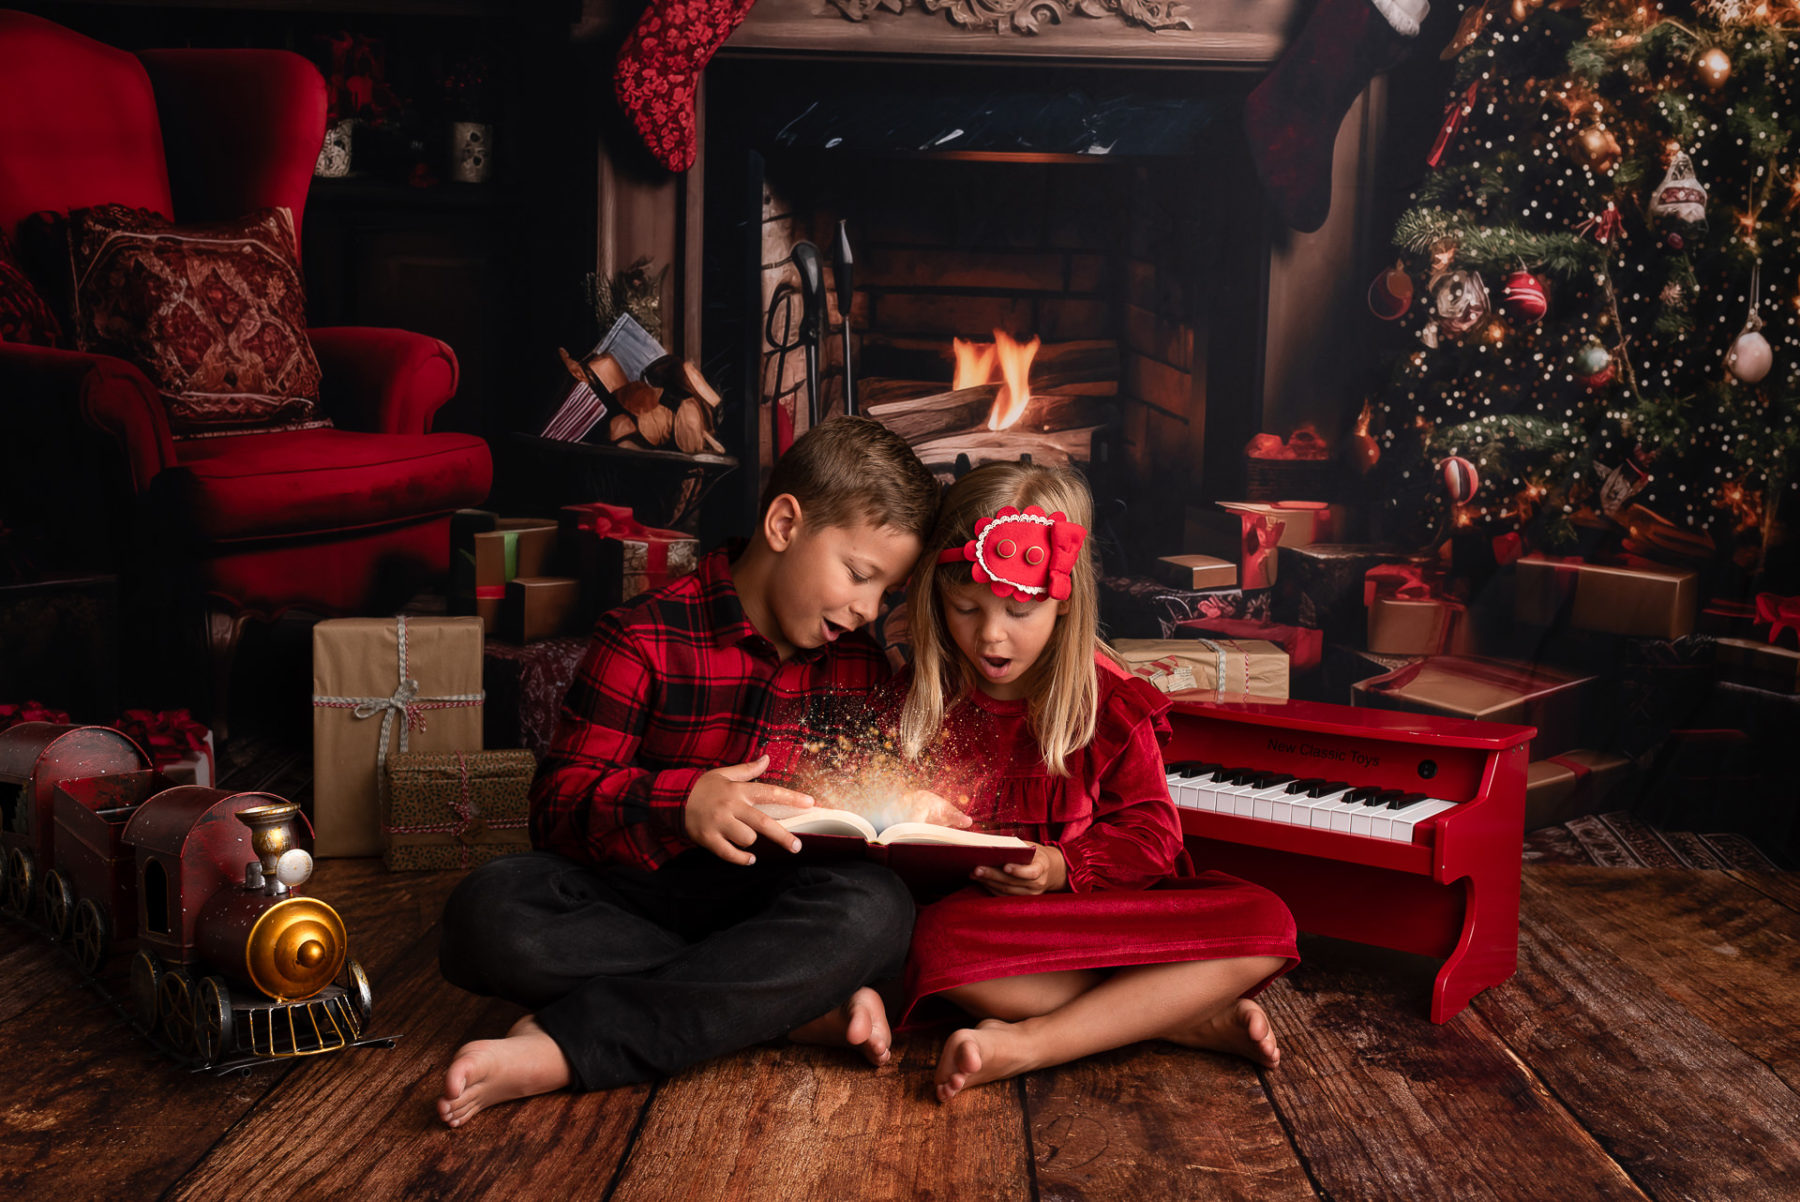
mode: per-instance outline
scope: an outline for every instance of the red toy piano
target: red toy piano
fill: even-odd
[[[1532,728],[1296,701],[1231,700],[1178,700],[1169,715],[1175,732],[1165,752],[1171,788],[1195,862],[1267,886],[1287,903],[1302,931],[1441,958],[1429,1009],[1432,1022],[1446,1023],[1480,991],[1509,979],[1516,971],[1526,768]]]

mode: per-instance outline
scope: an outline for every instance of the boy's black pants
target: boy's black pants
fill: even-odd
[[[583,866],[546,851],[506,857],[478,866],[450,895],[443,918],[440,963],[444,978],[464,989],[525,1005],[567,1056],[578,1089],[598,1090],[672,1074],[694,1063],[779,1036],[843,1003],[858,987],[901,973],[915,911],[905,886],[887,869],[867,863],[795,864],[781,852],[761,848],[758,862],[748,867],[729,864],[704,851],[691,851],[655,871]]]

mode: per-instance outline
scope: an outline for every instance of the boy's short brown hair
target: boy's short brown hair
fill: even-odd
[[[799,501],[805,518],[821,526],[848,526],[858,521],[908,532],[923,541],[934,523],[939,499],[939,485],[903,438],[871,418],[845,416],[828,419],[801,436],[774,465],[761,502],[762,513],[778,495],[791,494]]]

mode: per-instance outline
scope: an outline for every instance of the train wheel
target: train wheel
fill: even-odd
[[[130,985],[134,1009],[146,1032],[154,1035],[158,1029],[160,1013],[160,985],[164,972],[159,958],[151,950],[139,950],[133,958],[130,975]]]
[[[8,857],[5,897],[0,902],[9,914],[21,917],[29,912],[35,878],[35,869],[33,858],[24,850],[15,848]]]
[[[195,994],[191,979],[182,969],[174,968],[165,972],[160,980],[158,1008],[165,1038],[181,1053],[189,1054],[196,1050],[194,1015]]]
[[[74,906],[73,894],[65,877],[58,870],[52,870],[45,874],[42,891],[46,914],[52,937],[59,941],[68,939]]]
[[[366,973],[358,961],[353,958],[347,958],[345,964],[345,988],[353,1003],[365,1031],[372,1015],[372,989]]]
[[[194,1023],[197,1042],[208,1064],[219,1064],[235,1047],[234,1017],[231,1006],[229,988],[222,978],[215,976],[203,979],[199,984],[195,1000]]]
[[[79,965],[90,975],[97,974],[110,948],[111,938],[110,925],[105,914],[91,898],[84,898],[75,908],[73,927],[73,946]]]

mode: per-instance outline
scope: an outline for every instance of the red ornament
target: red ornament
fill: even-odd
[[[1541,320],[1547,312],[1547,296],[1542,282],[1528,271],[1522,269],[1511,274],[1505,282],[1502,294],[1502,307],[1507,316],[1518,322],[1529,324]]]
[[[1381,272],[1370,285],[1367,295],[1367,304],[1373,314],[1385,322],[1403,318],[1411,307],[1414,296],[1414,285],[1401,262],[1396,262],[1394,266]]]
[[[1479,491],[1480,483],[1475,467],[1468,459],[1452,455],[1441,462],[1441,469],[1447,494],[1454,504],[1461,505],[1469,503]]]
[[[1365,433],[1351,435],[1348,439],[1348,459],[1359,475],[1365,475],[1378,463],[1381,453],[1379,444],[1375,438]]]

